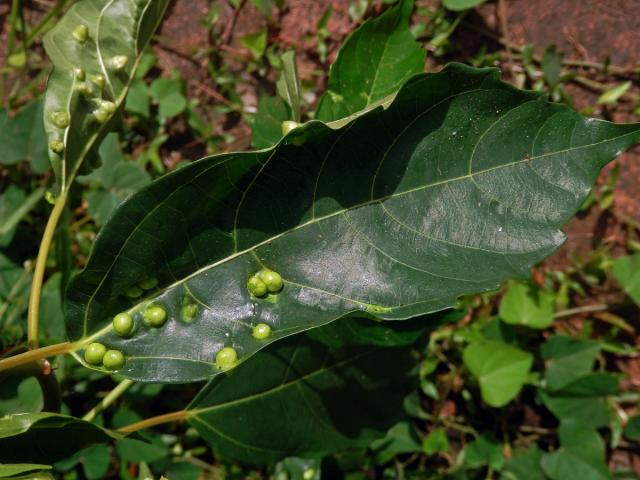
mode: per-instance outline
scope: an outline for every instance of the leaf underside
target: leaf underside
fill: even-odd
[[[387,109],[377,108],[334,130],[316,121],[290,132],[274,149],[207,157],[156,181],[123,203],[99,234],[86,269],[76,277],[68,291],[67,311],[68,333],[73,340],[97,340],[122,351],[128,359],[120,374],[141,381],[187,382],[206,378],[221,372],[214,365],[215,354],[225,345],[234,347],[241,362],[271,341],[351,315],[400,320],[451,307],[461,295],[494,290],[506,279],[526,277],[530,268],[558,248],[565,239],[561,226],[577,211],[603,166],[640,138],[640,125],[618,125],[583,117],[563,106],[544,101],[538,94],[519,91],[499,80],[499,71],[452,64],[439,73],[419,75],[407,82]],[[251,297],[245,286],[248,278],[265,266],[279,272],[285,281],[282,292],[263,299]],[[111,333],[109,325],[113,314],[129,309],[138,325],[131,338],[123,339]],[[148,303],[163,305],[170,317],[161,329],[146,327],[140,319]],[[134,301],[125,296],[126,290],[151,276],[160,280],[157,288]],[[269,323],[274,333],[267,341],[251,337],[253,324]],[[197,316],[188,323],[179,315],[184,304],[196,304]]]
[[[90,171],[97,163],[95,152],[101,140],[115,122],[116,117],[111,114],[104,123],[97,121],[93,113],[99,109],[100,101],[113,102],[117,108],[122,104],[141,55],[163,16],[169,0],[85,0],[74,4],[65,15],[44,38],[44,47],[54,67],[48,81],[45,97],[44,125],[50,140],[56,140],[64,143],[64,151],[60,153],[49,150],[49,157],[61,192],[68,189],[77,173]],[[52,112],[62,112],[67,114],[70,122],[68,127],[62,127],[51,119]],[[73,34],[74,30],[83,24],[89,33],[84,41],[78,41]],[[126,57],[126,64],[120,70],[114,66],[113,59],[119,57]],[[104,79],[104,87],[91,80],[100,74]],[[85,75],[78,75],[73,69],[82,69]]]

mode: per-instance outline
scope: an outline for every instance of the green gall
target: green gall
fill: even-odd
[[[103,358],[107,350],[105,346],[100,343],[95,342],[88,345],[84,353],[84,359],[88,364],[93,365],[99,365],[103,362]]]
[[[155,327],[161,327],[165,322],[167,318],[166,311],[165,309],[159,306],[155,305],[151,305],[146,308],[143,315],[144,321],[148,326]]]
[[[49,149],[54,152],[59,154],[63,152],[65,147],[63,142],[59,140],[51,140],[48,144]]]
[[[92,90],[90,86],[85,82],[83,82],[76,84],[74,88],[77,92],[86,97],[88,97],[92,94]]]
[[[158,279],[154,277],[151,277],[146,279],[139,282],[138,286],[144,290],[149,290],[155,288],[158,284]]]
[[[70,118],[68,113],[64,111],[54,111],[49,114],[50,121],[57,127],[60,128],[64,128],[68,127],[70,122]]]
[[[100,109],[94,110],[92,113],[93,116],[98,123],[104,123],[108,119],[110,114],[105,110],[101,108]]]
[[[142,289],[135,285],[126,290],[125,295],[129,298],[134,299],[140,297],[143,293]]]
[[[188,323],[192,321],[198,313],[198,309],[197,305],[193,304],[187,304],[189,305],[184,305],[181,310],[181,316],[182,320]]]
[[[281,130],[283,135],[287,135],[289,132],[302,125],[303,124],[293,121],[283,121],[281,125]]]
[[[80,24],[76,26],[72,32],[72,37],[78,42],[83,43],[88,37],[89,31],[87,26],[82,24]]]
[[[236,365],[237,359],[237,354],[236,350],[230,347],[225,347],[219,351],[216,355],[215,363],[217,367],[223,370],[226,370]]]
[[[302,476],[303,480],[312,480],[316,477],[316,473],[315,469],[311,468],[306,468],[304,471]]]
[[[134,325],[134,321],[131,315],[127,312],[123,312],[118,314],[113,318],[112,323],[114,331],[119,335],[125,337],[130,335],[133,331]]]
[[[106,81],[104,76],[100,74],[96,74],[91,76],[90,79],[91,82],[100,88],[104,88]]]
[[[123,366],[125,362],[124,356],[121,351],[115,350],[108,350],[104,355],[102,362],[104,367],[109,370],[117,370]]]
[[[247,284],[247,288],[251,295],[257,297],[261,297],[267,294],[267,285],[257,276],[253,276],[248,280]]]
[[[74,77],[78,80],[83,81],[85,80],[85,71],[81,68],[74,68],[73,73],[74,73]]]
[[[281,291],[284,284],[281,276],[276,272],[269,270],[265,269],[259,273],[259,278],[266,284],[267,290],[271,293],[277,293]]]
[[[252,336],[256,339],[261,340],[269,338],[271,335],[271,328],[269,325],[262,323],[255,325],[252,332]]]
[[[49,191],[47,191],[44,196],[45,200],[50,204],[52,205],[56,203],[56,196],[53,192]]]
[[[128,62],[128,57],[124,55],[119,55],[112,57],[110,61],[109,62],[112,67],[116,70],[121,70],[125,68],[127,66]]]
[[[99,100],[99,108],[110,114],[114,112],[116,112],[115,111],[117,107],[115,103],[110,101],[103,100]]]

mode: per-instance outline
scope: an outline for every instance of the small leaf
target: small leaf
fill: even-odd
[[[413,8],[413,0],[401,0],[398,5],[388,10],[379,17],[367,21],[347,37],[330,69],[327,92],[322,96],[318,104],[315,118],[327,122],[343,118],[362,110],[395,93],[411,76],[423,71],[426,52],[414,38],[409,29],[409,21]]]
[[[393,459],[396,455],[421,451],[421,445],[419,437],[415,427],[409,422],[404,421],[396,424],[387,432],[386,436],[371,443],[370,448],[378,465],[386,463]]]
[[[640,415],[636,415],[629,420],[624,430],[624,435],[629,439],[637,441],[640,441]]]
[[[553,453],[544,455],[541,464],[544,471],[552,480],[580,479],[585,480],[610,480],[611,476],[608,470],[605,460],[605,447],[601,438],[595,430],[572,423],[568,424],[561,424],[558,430],[561,446],[559,450]]]
[[[49,465],[21,463],[23,464],[6,464],[0,465],[0,478],[4,478],[13,477],[18,475],[36,471],[50,470],[52,467]]]
[[[560,80],[562,65],[562,54],[557,51],[555,45],[549,45],[544,52],[542,60],[542,67],[545,78],[550,86],[555,86]]]
[[[13,115],[9,117],[9,111],[4,108],[0,109],[0,145],[2,145],[2,154],[0,158],[0,164],[8,166],[16,164],[21,161],[30,162],[32,169],[37,173],[43,173],[48,169],[47,139],[42,122],[43,102],[38,100],[31,102]]]
[[[553,308],[554,296],[528,284],[518,283],[512,283],[500,304],[499,315],[504,322],[510,324],[527,326],[533,328],[542,329],[548,327],[553,321]]]
[[[424,439],[422,445],[422,449],[426,455],[433,455],[437,453],[445,452],[449,451],[450,447],[447,435],[446,430],[442,428],[434,428]]]
[[[324,328],[277,342],[234,370],[232,375],[216,377],[201,391],[188,408],[188,420],[220,454],[253,464],[272,463],[288,456],[316,457],[345,448],[366,447],[373,440],[382,436],[401,416],[403,399],[418,384],[411,352],[406,348],[343,345],[328,347],[324,342],[328,336],[334,342],[339,340],[339,331],[334,331],[334,324]]]
[[[629,297],[640,307],[640,254],[636,254],[634,255],[626,256],[619,258],[613,262],[612,273],[614,277],[622,287]]]
[[[164,14],[168,0],[85,0],[73,4],[64,16],[44,37],[44,45],[54,67],[49,79],[45,96],[45,128],[50,140],[62,142],[65,148],[61,153],[50,151],[49,155],[61,193],[67,191],[78,172],[87,171],[97,166],[94,154],[103,137],[115,123],[114,115],[124,100],[143,51]]]
[[[261,96],[259,102],[258,109],[254,117],[252,125],[252,146],[259,149],[271,147],[277,143],[283,135],[281,128],[282,122],[291,119],[291,111],[287,103],[281,97]]]
[[[463,450],[464,457],[464,464],[471,468],[475,468],[484,466],[488,466],[496,470],[500,470],[505,461],[502,451],[502,446],[492,434],[481,434],[472,442],[466,445]]]
[[[267,42],[267,28],[265,27],[258,31],[247,34],[240,38],[240,44],[244,47],[248,49],[256,60],[259,60],[264,54],[266,50]]]
[[[533,362],[533,356],[527,352],[501,342],[481,340],[470,344],[463,352],[464,363],[479,383],[483,400],[491,406],[496,407],[504,406],[517,395],[527,379],[530,368]]]
[[[8,416],[0,418],[0,462],[32,462],[37,461],[51,463],[58,461],[91,444],[108,442],[114,439],[123,438],[121,434],[107,430],[89,422],[65,415],[49,413],[27,413]]]
[[[321,463],[320,459],[310,459],[295,457],[288,457],[276,464],[274,471],[275,476],[273,480],[321,480]]]
[[[615,105],[622,96],[629,90],[632,85],[632,81],[626,81],[615,86],[607,90],[601,94],[597,101],[598,105],[599,104]]]
[[[519,450],[515,451],[512,457],[505,463],[503,471],[511,473],[516,480],[545,480],[546,478],[543,470],[541,466],[542,452],[535,444],[526,450]],[[506,476],[500,478],[510,479],[513,477]]]
[[[599,428],[609,425],[610,409],[604,398],[594,397],[580,397],[565,395],[561,393],[550,393],[543,390],[539,390],[538,395],[543,404],[550,410],[559,421],[566,423],[571,422],[581,424],[593,428]]]
[[[299,123],[301,115],[301,90],[300,81],[297,69],[295,51],[291,50],[284,53],[281,57],[282,67],[282,71],[276,85],[278,94],[288,105],[292,114],[292,120]]]
[[[482,4],[486,2],[486,0],[443,0],[443,4],[446,8],[450,10],[459,11],[469,9]]]
[[[547,383],[547,388],[552,391],[561,389],[591,372],[592,366],[599,349],[598,344],[590,341],[578,340],[565,336],[555,335],[542,345],[541,352],[546,361],[547,366],[545,376]]]

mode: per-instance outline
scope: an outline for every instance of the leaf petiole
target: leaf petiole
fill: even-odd
[[[64,342],[36,349],[35,349],[0,360],[0,372],[20,366],[52,356],[69,353],[75,349],[74,343],[69,342]]]
[[[119,433],[130,433],[162,424],[167,423],[186,420],[190,412],[186,410],[181,410],[152,417],[123,427],[117,430]]]

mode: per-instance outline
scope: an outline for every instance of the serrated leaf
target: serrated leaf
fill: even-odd
[[[335,62],[331,66],[328,82],[328,89],[319,101],[315,118],[327,122],[351,115],[393,94],[412,76],[423,71],[426,52],[415,39],[409,29],[409,21],[413,8],[413,0],[402,0],[399,4],[377,18],[369,20],[352,33],[345,41],[339,52]]]
[[[529,353],[507,344],[495,341],[482,340],[470,344],[463,352],[464,363],[472,374],[476,377],[479,383],[482,397],[485,402],[491,406],[496,407],[504,406],[517,395],[527,379],[529,371],[533,362],[533,356]]]
[[[65,415],[41,412],[43,413],[28,413],[11,415],[0,418],[0,462],[16,462],[27,463],[36,461],[49,463],[53,463],[69,456],[78,450],[95,443],[100,443],[122,438],[122,435],[86,421]]]
[[[553,305],[554,297],[550,294],[527,284],[519,283],[512,283],[509,288],[506,294],[501,301],[499,310],[500,318],[506,323],[516,325],[521,325],[533,328],[542,329],[548,327],[553,321]]]
[[[614,261],[612,268],[612,274],[630,298],[640,307],[640,253],[619,258]]]
[[[389,106],[364,113],[337,130],[321,122],[310,122],[292,131],[274,149],[208,157],[162,177],[125,201],[101,230],[85,271],[76,277],[68,289],[67,327],[76,349],[96,339],[123,352],[128,359],[119,374],[143,381],[188,382],[216,375],[215,355],[223,346],[233,346],[241,362],[272,341],[351,315],[390,319],[405,319],[451,307],[460,295],[495,290],[505,279],[528,277],[530,267],[552,253],[565,239],[560,227],[575,213],[590,190],[602,166],[640,138],[640,125],[620,125],[584,118],[565,107],[543,101],[537,94],[519,91],[499,81],[497,71],[453,64],[440,73],[418,76],[404,86]],[[247,279],[266,266],[280,273],[285,283],[281,293],[255,299],[247,290]],[[138,327],[131,338],[122,338],[111,332],[111,317],[124,310],[131,312]],[[143,310],[152,303],[166,308],[168,319],[162,328],[149,328],[142,322]],[[158,285],[134,300],[126,292],[149,277],[158,278]],[[256,323],[269,323],[274,334],[267,340],[254,340],[251,329]],[[192,321],[182,320],[182,307],[194,304]]]
[[[74,4],[65,15],[44,38],[45,49],[54,66],[48,82],[45,99],[44,124],[50,141],[62,142],[64,149],[60,154],[50,150],[49,155],[61,193],[67,191],[77,173],[95,167],[95,152],[105,134],[110,130],[116,121],[114,114],[123,102],[143,51],[164,14],[168,0],[84,0]],[[112,102],[113,106],[105,110],[103,101]],[[101,76],[102,80],[96,80],[96,76]]]
[[[334,344],[340,341],[340,330],[335,330],[334,324],[274,344],[240,366],[231,375],[216,377],[201,391],[188,408],[188,420],[214,449],[221,454],[252,464],[269,464],[288,456],[316,457],[345,448],[364,448],[373,440],[382,436],[402,415],[403,398],[417,386],[417,377],[410,348],[402,347],[385,347],[354,345],[343,341],[339,348]]]

